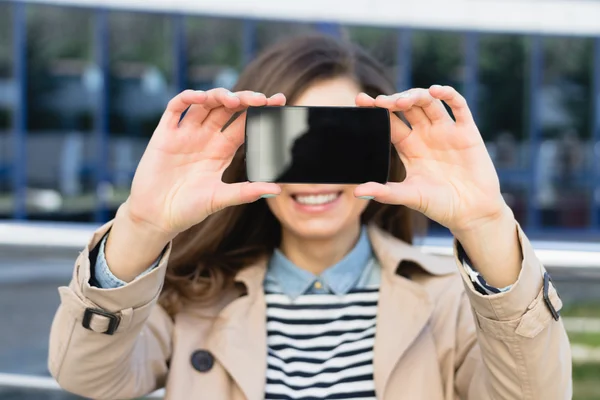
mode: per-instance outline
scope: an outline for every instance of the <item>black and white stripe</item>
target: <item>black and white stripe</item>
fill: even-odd
[[[378,289],[363,289],[352,291],[342,296],[330,294],[307,294],[292,300],[284,294],[266,294],[268,359],[267,380],[265,394],[265,399],[352,399],[375,400],[375,393],[373,375],[373,348],[375,336]]]

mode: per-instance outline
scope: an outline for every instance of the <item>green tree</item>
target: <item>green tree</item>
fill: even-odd
[[[412,48],[412,86],[424,88],[436,84],[457,86],[462,82],[461,69],[463,60],[462,35],[450,32],[441,32],[419,31],[413,33]]]
[[[237,69],[241,68],[242,64],[242,45],[243,25],[242,21],[233,19],[214,18],[204,17],[188,17],[186,21],[187,45],[187,51],[188,65],[192,66],[197,65],[217,65],[226,66]]]
[[[567,129],[574,129],[581,138],[590,138],[591,125],[593,117],[592,102],[593,95],[592,91],[593,55],[593,39],[573,37],[566,38],[562,37],[544,38],[544,85],[548,87],[555,87],[560,94],[559,103],[561,110],[569,116],[568,126],[557,126],[547,132],[547,135],[552,135]]]
[[[523,36],[509,35],[484,35],[480,40],[478,108],[480,117],[478,122],[481,130],[485,137],[491,139],[503,131],[510,132],[522,141],[526,135],[524,131],[527,100],[526,96],[527,90],[526,82],[527,66],[526,42]]]
[[[92,14],[89,10],[43,5],[27,5],[26,12],[26,19],[27,39],[26,48],[27,68],[26,72],[27,86],[28,130],[56,129],[61,127],[61,122],[59,116],[46,110],[42,101],[58,87],[53,75],[52,69],[62,60],[90,60],[92,55],[92,48],[90,44],[92,21]]]

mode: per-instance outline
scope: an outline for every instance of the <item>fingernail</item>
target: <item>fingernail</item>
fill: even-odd
[[[272,198],[278,196],[275,194],[265,194],[260,196],[262,197],[260,198]]]
[[[202,90],[201,90],[195,90],[196,95],[197,94],[202,94],[206,92]]]
[[[263,94],[259,92],[254,92],[253,95],[256,96],[262,96]]]
[[[442,86],[437,84],[435,84],[431,86],[431,88],[440,89],[442,88]]]
[[[230,91],[228,91],[227,94],[227,96],[232,97],[236,97],[238,96],[234,93]]]
[[[358,196],[359,199],[370,200],[374,199],[374,196]]]
[[[406,91],[401,93],[398,95],[398,98],[406,98],[410,97],[410,91]]]

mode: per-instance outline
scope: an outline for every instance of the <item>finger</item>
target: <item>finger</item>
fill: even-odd
[[[388,101],[388,99],[380,99],[380,104],[389,105],[390,117],[391,137],[391,141],[394,146],[397,146],[412,133],[411,128],[407,126],[405,122],[400,119],[394,112],[397,111],[394,107],[393,101]],[[376,107],[376,99],[364,93],[359,93],[355,100],[356,105],[360,107]]]
[[[451,109],[457,123],[460,124],[466,124],[473,123],[473,118],[465,98],[457,92],[454,88],[447,86],[433,85],[429,90],[430,94],[435,98],[446,102]]]
[[[273,95],[267,99],[267,105],[270,106],[283,106],[286,104],[287,100],[284,94],[282,93],[278,93]]]
[[[234,109],[240,106],[240,100],[237,95],[224,88],[218,88],[207,91],[208,96],[206,100],[203,104],[191,106],[180,123],[180,127],[191,127],[198,128],[204,124],[213,110],[221,108]]]
[[[401,145],[403,141],[411,135],[412,129],[408,126],[394,113],[390,113],[391,142],[397,150],[397,151],[401,153]]]
[[[233,109],[233,112],[226,111],[229,116],[229,118],[225,124],[220,128],[221,132],[225,131],[229,126],[241,116],[245,114],[245,111],[248,106],[264,106],[265,101],[268,106],[268,99],[262,94],[258,92],[248,91],[241,91],[235,93],[240,99],[240,105],[235,109]],[[220,110],[213,110],[216,112]]]
[[[238,111],[228,122],[223,128],[223,131],[228,130],[227,135],[235,135],[236,138],[240,137],[242,138],[242,142],[238,142],[241,144],[243,142],[243,134],[246,121],[246,113],[243,111]],[[282,93],[277,93],[267,99],[267,106],[284,106],[286,103],[286,98]]]
[[[207,98],[203,103],[190,106],[179,126],[182,127],[200,127],[211,111],[215,108],[226,106],[232,108],[239,106],[240,100],[235,94],[224,88],[215,88],[206,92]]]
[[[239,106],[240,100],[235,94],[224,88],[217,88],[206,91],[207,98],[202,104],[192,105],[186,113],[179,125],[182,127],[200,127],[204,122],[212,110],[219,107],[223,107],[234,108]]]
[[[254,107],[264,106],[268,104],[268,99],[263,93],[250,91],[242,91],[234,93],[240,98],[240,104],[235,111],[241,111],[245,109],[250,106],[256,106]]]
[[[443,104],[440,100],[433,97],[428,90],[422,89],[411,91],[411,95],[413,98],[413,107],[418,107],[422,108],[431,123],[444,123],[453,122],[453,121]]]
[[[279,195],[281,192],[281,188],[278,184],[266,182],[241,182],[243,183],[224,184],[215,191],[213,195],[213,207],[216,211],[228,207],[248,203],[255,201],[262,197],[273,197]]]
[[[390,96],[378,96],[376,99],[376,106],[386,108],[392,111],[402,111],[405,117],[412,127],[430,125],[431,122],[422,108],[414,105],[415,97],[413,92],[420,89],[414,89]]]
[[[240,101],[237,107],[218,107],[211,110],[211,111],[202,124],[210,130],[218,131],[216,130],[224,131],[226,127],[232,123],[232,119],[235,115],[235,118],[239,117],[241,112],[245,110],[247,107],[252,106],[258,107],[267,105],[267,99],[265,95],[259,92],[245,91],[233,93],[238,97]]]
[[[385,184],[370,182],[357,186],[354,191],[355,197],[369,198],[382,203],[396,205],[403,205],[416,210],[423,212],[426,208],[419,190],[409,182],[405,181],[401,182],[389,182]]]
[[[160,124],[166,125],[172,128],[178,127],[182,114],[192,105],[200,105],[206,102],[208,98],[208,94],[203,91],[185,90],[170,100],[160,120]]]
[[[375,107],[375,99],[367,94],[362,92],[357,95],[355,100],[355,104],[360,107]]]

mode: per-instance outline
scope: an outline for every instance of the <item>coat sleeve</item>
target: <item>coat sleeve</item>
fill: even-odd
[[[466,290],[463,296],[457,324],[458,328],[456,350],[457,355],[455,389],[460,399],[524,399],[542,399],[555,400],[572,399],[572,362],[569,341],[561,319],[556,320],[551,308],[557,311],[561,309],[562,303],[552,283],[546,278],[546,272],[521,228],[517,226],[523,257],[522,268],[517,282],[506,292],[484,296],[475,290],[464,269],[460,268]],[[457,252],[458,247],[455,242],[455,256],[457,264],[461,266]]]
[[[171,356],[171,341],[173,322],[164,310],[156,303],[161,290],[170,252],[170,245],[166,250],[159,265],[152,271],[122,287],[111,289],[102,289],[90,285],[91,259],[95,260],[94,250],[112,224],[108,223],[97,231],[76,261],[73,276],[69,286],[59,288],[61,302],[53,321],[50,336],[48,365],[50,372],[63,389],[85,397],[97,399],[128,399],[147,394],[164,385],[168,371],[168,362]],[[114,324],[118,324],[114,333],[107,333]]]

